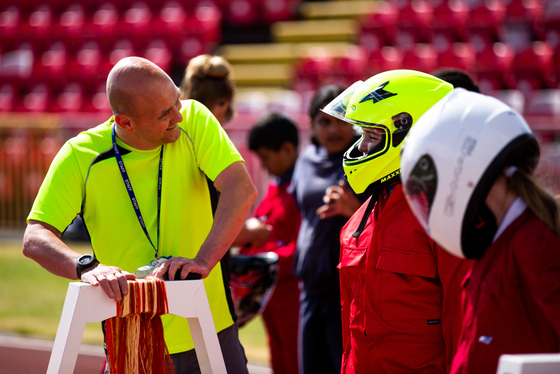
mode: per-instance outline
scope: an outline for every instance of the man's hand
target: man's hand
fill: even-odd
[[[336,216],[340,216],[351,217],[354,213],[361,205],[360,201],[351,191],[346,185],[343,180],[340,180],[337,186],[332,186],[327,189],[323,199],[325,204],[316,210],[316,214],[320,216],[321,219],[324,219]]]
[[[107,266],[99,263],[97,266],[87,269],[82,272],[81,280],[94,286],[101,286],[101,287],[109,298],[113,299],[117,302],[122,301],[123,297],[128,294],[128,280],[136,280],[136,275],[132,274],[113,266]]]
[[[203,278],[207,277],[212,269],[211,267],[202,260],[197,258],[191,259],[180,257],[173,257],[160,265],[154,272],[154,276],[163,280],[172,280],[176,279],[176,274],[179,274],[179,279],[186,279],[189,273],[197,273]]]

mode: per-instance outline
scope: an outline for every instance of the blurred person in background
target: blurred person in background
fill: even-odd
[[[272,178],[262,201],[253,213],[251,220],[256,220],[271,227],[270,238],[262,245],[248,244],[240,248],[240,253],[245,255],[272,252],[278,254],[278,280],[262,314],[267,329],[272,369],[275,374],[298,374],[297,345],[297,333],[299,310],[299,294],[298,279],[294,276],[293,269],[296,242],[301,219],[295,200],[288,190],[299,151],[299,134],[297,126],[292,119],[278,112],[271,112],[262,116],[251,129],[248,136],[248,148],[257,155],[263,167]]]
[[[346,186],[342,162],[343,154],[358,137],[357,133],[352,125],[323,113],[321,109],[343,91],[342,87],[330,85],[320,88],[313,97],[309,109],[309,119],[311,127],[311,144],[304,149],[296,163],[291,188],[301,214],[302,221],[297,240],[295,264],[295,274],[300,280],[300,293],[299,354],[301,374],[319,373],[317,374],[340,373],[342,350],[342,330],[340,314],[340,290],[337,266],[340,246],[339,238],[340,230],[348,219],[361,204],[361,200]],[[336,189],[338,193],[328,193],[329,189]]]

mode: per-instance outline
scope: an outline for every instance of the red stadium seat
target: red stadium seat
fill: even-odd
[[[372,76],[379,73],[384,71],[397,69],[402,67],[403,56],[403,52],[399,48],[392,46],[386,46],[371,52],[368,57],[368,64],[366,68],[366,72],[368,76]]]
[[[150,42],[144,52],[143,56],[157,65],[166,72],[170,73],[171,67],[172,54],[166,44],[163,40],[155,39]]]
[[[133,44],[130,40],[126,39],[119,39],[115,44],[113,48],[109,52],[109,65],[113,66],[124,57],[135,56],[138,54]]]
[[[456,42],[463,42],[467,41],[468,37],[467,22],[469,14],[469,8],[465,0],[458,0],[454,1],[444,0],[433,0],[431,1],[433,8],[433,15],[430,26],[433,41],[436,36],[448,38],[451,43]]]
[[[2,35],[1,42],[1,47],[5,49],[11,49],[15,47],[14,42],[16,42],[19,32],[19,27],[22,21],[22,17],[20,8],[15,5],[11,5],[4,9],[0,13],[0,35]]]
[[[20,112],[48,112],[51,107],[51,93],[49,87],[44,83],[37,83],[39,84],[32,85],[24,94],[20,103],[20,104],[16,110]]]
[[[412,49],[404,52],[401,67],[407,69],[411,69],[429,73],[435,70],[438,66],[438,54],[434,46],[430,44],[421,44],[419,43],[414,45]]]
[[[36,60],[34,64],[34,69],[33,71],[34,77],[40,80],[55,83],[60,83],[60,81],[65,79],[68,60],[68,53],[66,45],[59,41],[58,41],[51,44],[49,48],[44,51]]]
[[[443,67],[460,69],[465,71],[470,72],[474,71],[476,61],[475,52],[473,46],[468,43],[453,43],[449,49],[440,52],[438,56],[438,67],[443,68]]]
[[[84,97],[84,91],[82,87],[79,83],[73,82],[65,86],[57,95],[53,110],[64,112],[81,112],[84,105],[85,98]]]
[[[366,74],[368,63],[367,53],[364,48],[357,46],[351,46],[344,52],[343,56],[339,56],[333,59],[331,75],[336,82],[343,86],[348,86],[358,80],[363,79]],[[369,76],[365,77],[369,79]]]
[[[543,32],[544,34],[543,39],[556,48],[560,48],[560,0],[551,0],[546,3],[543,13]]]
[[[548,43],[537,41],[526,48],[517,52],[514,57],[512,67],[514,80],[512,88],[520,89],[527,97],[532,91],[544,89],[552,85],[554,66],[552,65],[554,53],[553,49]]]
[[[223,2],[224,8],[223,7],[224,15],[224,21],[232,25],[243,26],[255,24],[259,20],[261,15],[258,12],[258,6],[259,0],[231,0]]]
[[[266,23],[270,23],[274,22],[281,21],[291,20],[295,18],[297,7],[299,0],[262,0],[261,2],[257,2],[257,4],[260,4],[260,9],[263,19]]]
[[[433,18],[433,6],[426,0],[399,0],[394,2],[398,9],[398,19],[397,26],[398,30],[396,42],[396,45],[406,50],[411,49],[411,43],[426,43],[430,42],[431,36],[430,26]]]
[[[473,44],[476,51],[480,52],[488,46],[500,41],[500,30],[505,18],[505,5],[499,0],[476,0],[471,6],[467,26],[469,33],[469,41]]]
[[[69,49],[72,49],[76,48],[83,37],[84,29],[86,22],[86,12],[83,5],[76,3],[71,3],[60,15],[58,21],[54,26],[54,34],[57,40],[63,40]]]
[[[359,25],[360,29],[359,38],[359,44],[365,48],[370,53],[379,49],[386,45],[394,45],[396,41],[397,31],[397,18],[398,20],[397,8],[392,2],[380,2],[373,13],[364,16],[359,19]]]
[[[495,43],[476,53],[476,61],[474,69],[474,73],[481,92],[487,94],[493,91],[508,89],[512,87],[511,76],[511,68],[515,52],[511,46],[501,43]]]
[[[13,111],[16,107],[19,94],[18,84],[14,83],[7,83],[0,84],[0,112],[9,112]]]
[[[316,89],[327,82],[332,71],[333,59],[328,52],[320,49],[316,49],[307,56],[300,58],[295,67],[295,75],[292,86],[293,89],[298,92],[303,92]]]

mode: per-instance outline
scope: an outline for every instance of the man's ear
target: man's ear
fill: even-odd
[[[115,114],[114,117],[115,122],[117,125],[125,130],[130,131],[133,129],[131,122],[131,120],[127,115],[123,114]]]

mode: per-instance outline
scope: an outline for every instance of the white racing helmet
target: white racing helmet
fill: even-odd
[[[505,168],[512,165],[529,168],[525,172],[532,173],[538,161],[539,151],[538,144],[528,125],[521,115],[505,104],[495,98],[457,88],[427,111],[410,131],[402,146],[401,165],[401,177],[408,202],[415,215],[431,237],[453,255],[464,258],[480,258],[491,244],[497,229],[494,217],[485,204],[486,197],[492,185]]]

